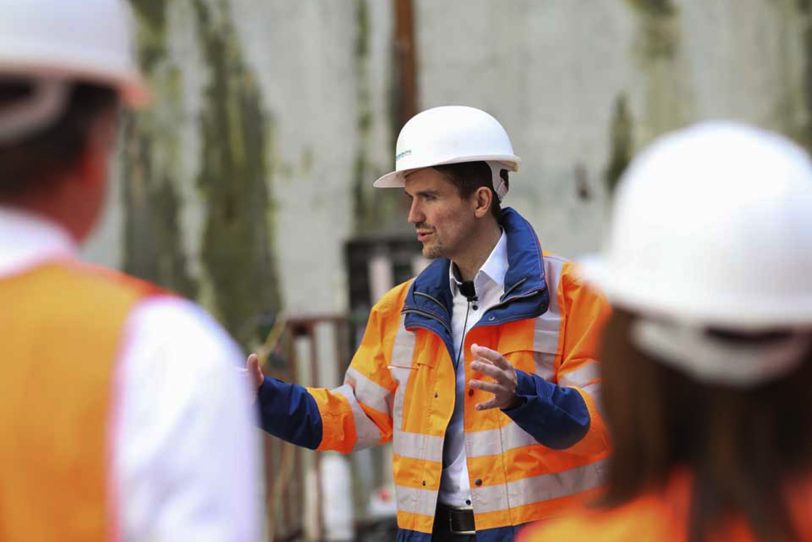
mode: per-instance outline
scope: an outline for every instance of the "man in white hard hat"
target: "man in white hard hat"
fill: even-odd
[[[559,257],[544,255],[532,227],[514,210],[498,205],[508,190],[508,171],[517,171],[519,161],[503,128],[491,115],[471,107],[451,106],[430,109],[415,116],[403,128],[397,141],[396,170],[374,182],[377,187],[400,187],[412,201],[408,219],[415,228],[425,256],[435,260],[418,277],[392,289],[372,308],[364,338],[346,374],[344,385],[334,390],[304,388],[261,376],[255,356],[248,359],[258,387],[263,427],[272,434],[308,448],[350,451],[392,440],[400,540],[512,540],[518,525],[556,515],[563,507],[591,495],[599,484],[608,449],[606,431],[595,403],[600,373],[595,356],[595,335],[607,307],[574,276],[570,263]]]
[[[706,122],[659,138],[633,161],[619,185],[605,252],[584,268],[589,278],[602,287],[615,309],[606,329],[602,352],[605,412],[615,445],[602,506],[582,510],[571,517],[541,525],[522,540],[560,540],[681,542],[689,540],[812,542],[812,353],[812,164],[805,150],[782,136],[733,122]]]
[[[248,387],[234,367],[242,364],[239,350],[217,324],[198,307],[141,281],[79,262],[76,247],[87,237],[103,207],[109,156],[113,152],[118,107],[141,104],[146,94],[132,55],[130,18],[125,5],[117,0],[0,0],[0,306],[0,539],[7,541],[254,541],[260,538],[258,491],[261,475]]]

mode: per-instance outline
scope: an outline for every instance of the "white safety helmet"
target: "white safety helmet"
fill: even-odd
[[[29,79],[35,87],[28,100],[5,109],[0,117],[0,141],[13,139],[44,128],[59,117],[67,102],[71,83],[84,82],[107,85],[118,90],[124,103],[133,106],[143,104],[147,98],[147,90],[138,70],[133,41],[133,21],[127,4],[122,0],[0,0],[0,77],[7,76]]]
[[[401,129],[396,145],[395,170],[374,181],[374,187],[404,187],[407,173],[415,170],[438,165],[480,161],[486,161],[491,168],[493,188],[501,201],[509,189],[499,173],[503,169],[514,172],[518,171],[520,158],[514,154],[511,143],[506,131],[496,119],[487,113],[475,108],[463,106],[442,106],[426,110],[412,117]]]
[[[810,348],[812,333],[812,166],[806,151],[780,135],[729,122],[708,122],[662,137],[640,154],[631,164],[618,187],[609,234],[602,256],[584,261],[583,274],[602,289],[613,304],[629,308],[642,316],[632,329],[633,339],[643,350],[703,380],[747,387],[785,373],[799,362],[802,354]],[[780,329],[794,332],[785,340],[743,347],[708,334],[709,327],[749,334]]]

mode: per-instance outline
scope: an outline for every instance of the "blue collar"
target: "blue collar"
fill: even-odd
[[[507,237],[508,268],[505,278],[505,290],[500,302],[485,313],[477,326],[502,324],[512,321],[537,317],[547,311],[549,304],[549,293],[544,272],[544,265],[540,243],[531,225],[512,208],[504,208],[500,216],[500,223]],[[406,327],[424,327],[436,332],[450,345],[451,327],[450,321],[453,310],[453,299],[448,280],[450,260],[441,258],[434,261],[416,277],[409,290],[403,309]]]

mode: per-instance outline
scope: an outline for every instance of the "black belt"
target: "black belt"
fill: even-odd
[[[475,527],[473,509],[472,507],[461,508],[451,507],[438,502],[433,529],[435,533],[448,533],[458,535],[471,535],[475,534]]]

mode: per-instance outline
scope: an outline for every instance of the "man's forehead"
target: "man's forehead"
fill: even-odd
[[[412,171],[406,174],[404,183],[406,191],[433,190],[441,190],[445,188],[453,188],[453,184],[444,174],[433,168],[429,167]]]

